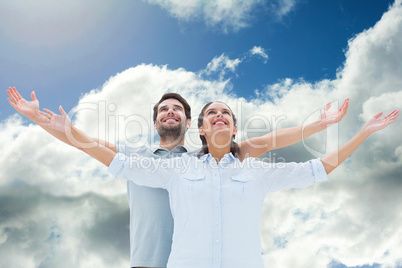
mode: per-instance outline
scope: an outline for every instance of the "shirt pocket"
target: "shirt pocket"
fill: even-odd
[[[188,173],[190,174],[184,174],[183,177],[184,187],[183,191],[184,190],[188,196],[193,198],[205,193],[206,184],[205,175],[206,174],[194,174]]]
[[[255,178],[251,176],[242,174],[243,175],[235,175],[231,176],[230,184],[232,193],[234,197],[241,199],[246,199],[251,196],[253,195],[255,183]]]

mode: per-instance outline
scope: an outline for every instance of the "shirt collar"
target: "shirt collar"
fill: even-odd
[[[179,145],[175,147],[170,151],[167,149],[163,148],[159,146],[154,147],[153,146],[152,151],[154,154],[158,151],[162,151],[178,153],[182,152],[183,153],[188,152],[187,148],[185,146]]]
[[[205,154],[200,157],[200,160],[205,163],[206,162],[208,162],[212,160],[213,158],[211,154],[209,153],[207,154]],[[229,162],[233,162],[235,159],[235,158],[231,152],[226,154],[225,154],[223,158],[222,159],[222,160],[228,158]]]

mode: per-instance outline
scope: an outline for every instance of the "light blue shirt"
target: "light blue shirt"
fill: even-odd
[[[139,155],[126,156],[121,154],[117,154],[107,170],[116,177],[133,181],[137,184],[150,187],[166,189],[169,193],[169,199],[174,223],[173,244],[167,267],[172,268],[219,268],[242,268],[246,267],[259,268],[264,267],[261,255],[260,224],[262,207],[265,196],[269,193],[288,188],[302,188],[327,179],[327,175],[320,160],[314,160],[304,163],[286,163],[272,164],[260,161],[253,158],[248,158],[241,162],[231,154],[226,154],[218,164],[210,154],[205,155],[200,158],[184,155],[182,157],[165,160],[161,159],[146,158]]]
[[[130,267],[166,267],[171,250],[173,231],[173,220],[169,203],[169,196],[167,191],[163,189],[152,188],[138,185],[129,180],[127,182],[127,190],[130,213]],[[177,146],[170,151],[161,147],[151,148],[145,146],[139,147],[131,147],[124,144],[120,144],[116,147],[117,153],[122,153],[128,156],[132,154],[156,158],[169,158],[181,156],[184,153],[188,153],[186,148],[182,146]],[[191,152],[188,154],[193,154],[196,152]]]

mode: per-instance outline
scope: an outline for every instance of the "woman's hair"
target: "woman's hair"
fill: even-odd
[[[238,144],[234,141],[235,135],[232,135],[230,150],[230,151],[234,156],[238,158],[240,151]],[[202,109],[200,115],[199,113],[198,122],[198,128],[202,127],[203,124],[204,114],[206,110],[211,104],[216,102],[208,102]],[[204,154],[208,154],[209,152],[208,145],[206,139],[203,135],[199,135],[202,142],[202,147],[200,152],[199,155],[200,156]],[[235,127],[237,123],[237,120],[235,116],[230,107],[226,104],[222,102],[220,102],[227,106],[231,112],[234,124]],[[220,101],[215,101],[218,102]]]

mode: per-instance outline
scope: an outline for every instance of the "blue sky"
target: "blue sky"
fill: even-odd
[[[151,107],[166,90],[178,92],[188,100],[195,120],[203,104],[213,100],[222,100],[230,105],[238,118],[238,140],[282,128],[301,125],[316,117],[320,108],[330,101],[334,107],[350,97],[349,111],[340,123],[304,141],[283,149],[268,152],[265,156],[300,162],[324,156],[351,138],[369,118],[381,111],[387,113],[402,106],[402,0],[348,0],[330,1],[308,0],[222,0],[208,1],[150,0],[94,1],[42,0],[12,1],[0,0],[0,100],[0,263],[0,267],[128,267],[129,255],[128,209],[125,182],[111,178],[104,166],[84,154],[57,141],[27,119],[17,115],[7,101],[6,88],[14,85],[27,100],[34,89],[42,107],[56,110],[61,104],[67,112],[76,109],[74,125],[90,135],[111,141],[124,140],[137,146],[152,143],[155,135],[151,121]],[[264,262],[271,268],[294,267],[402,267],[402,172],[402,126],[399,119],[384,130],[371,136],[346,161],[330,174],[328,181],[306,189],[285,191],[272,194],[265,201],[262,213],[261,236]],[[194,120],[186,135],[186,145],[196,149],[200,143]]]
[[[32,90],[36,90],[40,99],[49,107],[53,109],[60,104],[69,107],[76,103],[81,93],[100,87],[108,78],[128,68],[142,63],[161,65],[167,65],[172,69],[182,68],[195,72],[205,68],[214,57],[224,53],[231,58],[240,58],[255,45],[265,49],[270,58],[265,65],[262,61],[252,60],[238,67],[238,76],[232,78],[234,92],[239,96],[250,98],[256,90],[285,78],[302,79],[309,81],[335,78],[337,68],[341,67],[345,60],[344,51],[350,38],[375,24],[393,1],[325,1],[312,0],[308,1],[296,1],[292,9],[279,19],[269,3],[261,4],[249,12],[248,26],[238,29],[229,28],[225,30],[222,24],[207,26],[203,18],[195,18],[188,21],[178,20],[158,5],[152,5],[144,1],[119,1],[119,3],[90,1],[84,4],[69,4],[62,0],[59,5],[49,3],[53,1],[38,1],[44,4],[23,4],[23,1],[0,1],[2,11],[0,38],[0,84],[3,89],[0,96],[4,100],[8,86],[15,86],[26,96]],[[3,104],[0,109],[0,118],[4,118],[13,113],[12,107]]]

